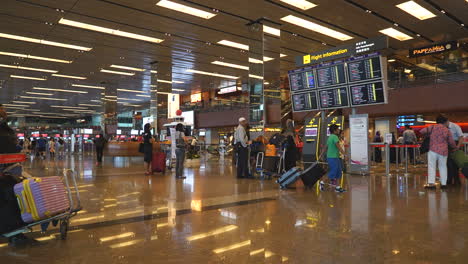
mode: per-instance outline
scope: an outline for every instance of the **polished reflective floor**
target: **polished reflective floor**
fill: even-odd
[[[411,169],[414,173],[407,177],[395,175],[387,177],[376,167],[372,176],[346,176],[345,185],[349,192],[338,194],[332,191],[304,190],[300,184],[293,190],[279,190],[274,180],[235,179],[231,158],[205,157],[200,160],[187,160],[184,180],[177,180],[170,171],[145,177],[141,157],[105,158],[102,166],[96,166],[92,155],[71,155],[60,159],[50,160],[32,159],[25,164],[26,171],[35,176],[60,175],[64,168],[72,168],[78,176],[83,211],[72,220],[72,226],[67,240],[59,240],[57,228],[50,228],[45,234],[36,230],[28,235],[39,240],[41,245],[13,249],[0,239],[0,258],[3,263],[468,263],[468,191],[466,183],[455,189],[426,191],[422,188],[426,178],[425,168]]]

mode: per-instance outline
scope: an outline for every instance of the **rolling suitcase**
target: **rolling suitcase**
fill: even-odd
[[[321,164],[317,162],[315,162],[301,174],[301,178],[304,184],[307,188],[310,188],[327,173],[327,171],[325,167]]]
[[[152,161],[152,171],[155,172],[165,172],[166,166],[166,154],[163,152],[157,152],[153,154]]]
[[[294,183],[298,180],[301,175],[302,172],[300,168],[296,167],[294,167],[282,175],[277,181],[277,182],[280,186],[281,189],[287,188],[290,185]]]
[[[20,208],[22,220],[26,223],[30,223],[54,216],[64,212],[68,210],[70,206],[68,197],[63,183],[59,177],[53,176],[54,177],[34,178],[29,178],[20,183],[19,183],[14,186],[14,191]]]

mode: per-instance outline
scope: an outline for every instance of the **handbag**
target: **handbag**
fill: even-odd
[[[433,128],[433,126],[431,126],[431,129],[428,135],[425,136],[421,144],[420,149],[420,153],[423,154],[429,152],[430,148],[430,140]]]
[[[144,143],[140,143],[139,145],[138,152],[143,153],[144,153]]]

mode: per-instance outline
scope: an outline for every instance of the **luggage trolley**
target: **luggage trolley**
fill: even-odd
[[[66,211],[57,215],[38,221],[30,223],[18,229],[2,234],[0,235],[9,238],[22,233],[32,232],[33,227],[47,223],[54,222],[58,222],[60,234],[62,240],[66,239],[69,228],[71,218],[77,215],[78,212],[82,209],[81,204],[80,197],[75,175],[73,171],[69,169],[63,169],[63,180],[65,184],[65,188],[69,199],[69,209]],[[4,169],[3,173],[14,170],[16,168],[21,168],[20,162],[24,162],[26,159],[25,154],[0,154],[0,164],[14,164]],[[29,174],[23,173],[23,177],[30,178]],[[72,187],[76,194],[74,198],[72,194]],[[70,185],[70,179],[71,179],[73,186]]]

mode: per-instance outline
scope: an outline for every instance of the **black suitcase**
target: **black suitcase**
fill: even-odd
[[[314,186],[317,182],[319,180],[327,173],[326,167],[323,164],[315,162],[317,163],[314,163],[301,174],[301,178],[303,182],[305,187],[310,188]]]
[[[20,228],[26,224],[22,220],[20,211],[17,199],[14,193],[14,186],[17,182],[9,176],[3,175],[0,178],[0,235],[14,230]]]
[[[273,156],[266,156],[264,157],[263,166],[263,170],[270,172],[276,173],[278,169],[279,157]]]

